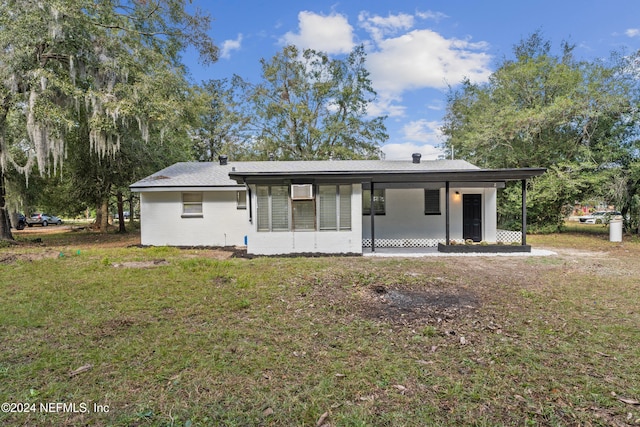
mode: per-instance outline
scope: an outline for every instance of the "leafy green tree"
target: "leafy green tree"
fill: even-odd
[[[251,147],[253,140],[249,125],[252,114],[247,111],[249,105],[244,98],[249,86],[239,76],[234,76],[231,80],[225,79],[206,81],[199,93],[200,123],[192,132],[193,148],[196,159],[200,161],[217,161],[219,155],[223,154],[237,160],[251,158]]]
[[[602,177],[596,170],[593,164],[585,163],[580,165],[573,162],[550,165],[546,173],[530,182],[527,189],[527,218],[537,231],[548,232],[556,232],[573,207],[573,201],[580,200],[583,195],[591,191],[600,181]],[[518,229],[521,225],[521,202],[522,198],[521,187],[518,182],[516,185],[509,185],[503,190],[497,207],[501,225],[508,229]]]
[[[107,231],[110,202],[115,196],[120,202],[117,207],[121,211],[123,197],[129,195],[128,187],[131,183],[175,162],[191,160],[189,132],[197,121],[197,108],[192,101],[194,91],[180,73],[159,70],[153,76],[146,91],[154,95],[155,114],[160,114],[156,120],[163,122],[163,126],[150,126],[148,135],[149,143],[145,143],[142,131],[137,127],[121,130],[120,145],[118,151],[110,155],[104,156],[86,149],[86,139],[87,129],[81,126],[66,136],[69,153],[62,172],[63,180],[62,185],[68,188],[68,193],[72,198],[82,201],[87,207],[95,208],[97,215],[96,222],[100,230]],[[119,221],[120,231],[125,231],[123,221]],[[156,106],[161,104],[161,109]]]
[[[549,174],[531,182],[530,207],[538,206],[540,214],[530,216],[532,224],[554,228],[562,226],[562,207],[571,204],[583,194],[594,191],[594,187],[608,176],[608,169],[619,164],[629,155],[628,144],[636,126],[637,110],[632,96],[637,83],[627,75],[628,60],[581,62],[574,60],[572,46],[563,43],[561,55],[552,55],[550,43],[542,38],[541,33],[535,33],[514,47],[514,59],[505,59],[486,83],[480,84],[464,81],[460,90],[450,92],[443,131],[448,149],[454,148],[456,155],[480,166],[490,168],[549,167]],[[515,187],[502,193],[506,200],[514,198]],[[502,216],[501,221],[508,221],[512,218]]]
[[[95,152],[102,158],[114,155],[121,147],[123,136],[136,128],[142,141],[149,143],[154,128],[163,131],[166,117],[175,114],[170,105],[150,91],[158,81],[164,82],[167,74],[181,75],[180,52],[189,44],[199,49],[203,63],[216,61],[217,50],[207,33],[209,17],[185,13],[185,0],[137,0],[124,2],[81,0],[4,0],[0,9],[0,162],[3,167],[0,171],[0,238],[12,238],[7,224],[4,197],[4,170],[9,165],[27,176],[36,167],[41,175],[55,173],[63,163],[67,149],[67,136],[76,133],[80,149]],[[22,115],[27,138],[16,139],[18,120],[10,120],[15,114]],[[26,162],[21,164],[12,155],[12,146],[25,146]]]
[[[272,155],[282,160],[378,158],[381,153],[378,145],[388,138],[382,117],[367,118],[367,106],[376,98],[365,65],[366,54],[362,46],[357,47],[344,59],[331,59],[324,53],[309,49],[300,51],[294,46],[287,46],[269,61],[262,60],[263,81],[249,89],[248,97],[253,115],[251,126],[256,138],[253,147],[256,157],[265,159]]]

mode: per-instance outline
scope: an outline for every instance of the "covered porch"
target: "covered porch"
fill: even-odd
[[[414,155],[413,162],[395,161],[358,161],[260,162],[257,169],[233,170],[229,173],[230,178],[246,186],[249,214],[248,251],[257,254],[312,253],[374,253],[381,248],[439,248],[453,246],[464,241],[482,242],[513,241],[498,236],[496,203],[498,189],[505,186],[506,181],[520,180],[524,189],[522,201],[523,227],[518,240],[524,248],[526,244],[526,179],[545,173],[544,168],[502,169],[481,169],[462,160],[444,160],[420,162],[420,155]],[[325,196],[328,186],[333,189],[329,198]],[[304,198],[298,195],[300,187],[305,189]],[[327,227],[329,216],[332,220],[331,228]]]
[[[363,253],[394,249],[401,249],[408,252],[423,249],[427,251],[462,252],[472,249],[459,247],[472,242],[502,246],[497,252],[531,251],[526,239],[527,228],[526,189],[528,179],[542,174],[546,170],[535,168],[501,170],[472,169],[391,176],[387,174],[363,183]],[[522,190],[521,211],[521,231],[501,230],[497,228],[497,190],[505,187],[507,181],[520,181]],[[476,252],[487,252],[489,248],[477,248]],[[424,203],[424,211],[420,210],[420,203]],[[376,208],[384,211],[376,213]],[[514,243],[521,247],[515,249]]]

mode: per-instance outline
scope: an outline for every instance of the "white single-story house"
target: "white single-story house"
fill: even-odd
[[[177,163],[131,185],[131,190],[140,193],[141,209],[141,244],[156,246],[246,246],[248,254],[267,255],[304,253],[359,254],[381,247],[424,247],[464,240],[495,242],[499,240],[496,208],[497,190],[510,180],[522,181],[523,190],[527,179],[545,173],[543,168],[499,169],[482,169],[462,160],[445,160],[421,161],[419,153],[406,161],[368,160],[283,161],[230,162],[222,155],[219,162],[187,162]],[[526,197],[523,197],[523,217],[522,244],[526,246]]]

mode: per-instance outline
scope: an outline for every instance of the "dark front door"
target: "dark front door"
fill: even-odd
[[[465,240],[470,239],[476,242],[482,241],[482,199],[480,194],[463,194],[463,237]]]

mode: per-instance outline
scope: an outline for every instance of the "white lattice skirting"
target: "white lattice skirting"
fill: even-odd
[[[408,248],[431,247],[437,247],[438,243],[445,243],[445,239],[375,239],[376,247],[382,248],[386,247],[391,248]],[[371,248],[371,239],[363,239],[363,248]]]
[[[496,241],[505,243],[520,242],[522,239],[522,233],[519,231],[502,230],[498,229],[496,233]]]
[[[409,248],[432,247],[437,247],[438,243],[445,243],[445,239],[428,239],[424,238],[420,239],[390,239],[376,238],[376,247],[383,248]],[[496,241],[504,243],[520,242],[522,237],[521,231],[497,230],[496,235]],[[371,248],[371,238],[366,239],[363,239],[362,246],[364,248]]]

